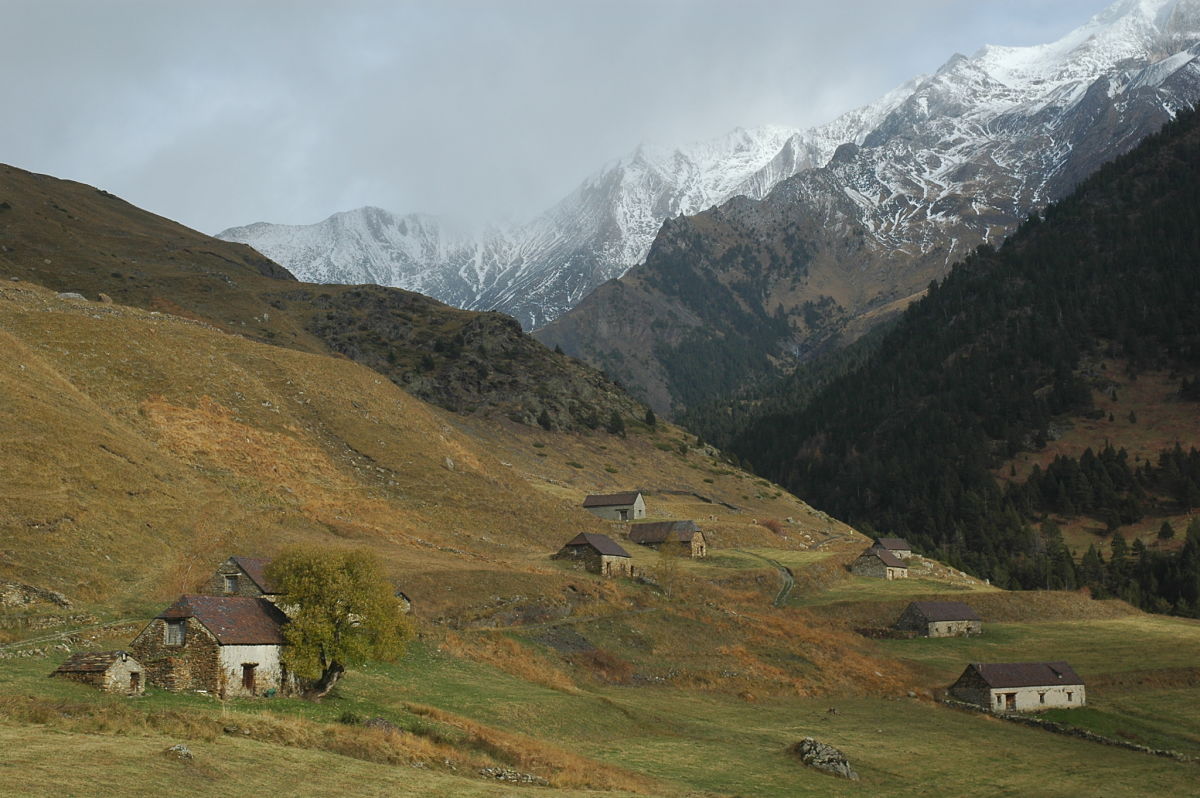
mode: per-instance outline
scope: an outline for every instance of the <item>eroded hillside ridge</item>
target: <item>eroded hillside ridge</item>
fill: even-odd
[[[676,409],[737,388],[751,378],[849,339],[901,308],[981,242],[997,242],[1030,212],[1062,196],[1103,163],[1126,151],[1200,96],[1200,4],[1192,0],[1119,3],[1056,42],[1034,47],[986,47],[971,57],[956,55],[932,76],[919,80],[860,141],[847,141],[819,168],[807,169],[782,182],[760,201],[740,197],[696,216],[665,223],[642,266],[597,289],[577,307],[538,333],[541,339],[594,362],[643,392],[658,410]]]

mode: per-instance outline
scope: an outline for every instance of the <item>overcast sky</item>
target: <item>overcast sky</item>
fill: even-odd
[[[682,144],[758,124],[812,127],[873,99],[917,74],[934,70],[956,51],[969,55],[985,43],[1019,45],[1051,41],[1106,7],[1106,0],[459,0],[320,0],[0,0],[0,162],[105,188],[149,210],[209,233],[251,222],[313,223],[337,211],[374,204],[392,211],[523,219],[549,207],[605,162],[624,155],[640,142]]]

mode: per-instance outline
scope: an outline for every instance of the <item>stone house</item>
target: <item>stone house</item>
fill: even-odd
[[[633,576],[632,558],[620,545],[605,535],[590,533],[581,533],[566,543],[560,551],[551,557],[555,559],[569,560],[580,564],[585,570],[607,576]]]
[[[1067,662],[1022,663],[970,664],[948,691],[954,698],[980,706],[993,712],[1029,712],[1058,707],[1070,708],[1084,706],[1086,702],[1085,686],[1083,681]]]
[[[976,635],[982,632],[981,619],[971,607],[963,602],[943,601],[919,601],[910,603],[893,626],[898,629],[915,631],[924,636],[931,637],[946,637]]]
[[[891,580],[904,578],[908,578],[908,568],[906,563],[887,550],[872,547],[867,549],[855,560],[849,566],[850,571],[857,575]]]
[[[273,601],[277,600],[278,592],[265,574],[270,559],[232,556],[219,565],[213,574],[200,590],[203,594],[214,596],[230,596],[263,597]]]
[[[628,536],[632,542],[657,550],[669,545],[677,547],[693,558],[704,558],[707,554],[707,543],[703,532],[699,529],[694,521],[668,521],[637,524],[631,527]]]
[[[631,521],[646,518],[646,507],[641,492],[622,492],[622,493],[599,495],[588,495],[583,502],[583,507],[593,514],[605,520],[618,521]]]
[[[874,539],[873,547],[885,550],[900,559],[906,560],[912,556],[912,550],[910,544],[905,540],[900,538],[884,537],[878,537]]]
[[[204,691],[223,698],[265,695],[292,691],[294,681],[280,659],[285,642],[282,629],[287,619],[283,612],[265,597],[185,595],[153,619],[131,643],[131,650],[145,666],[147,680],[156,686],[175,691]]]
[[[105,691],[129,695],[142,695],[145,687],[144,667],[124,650],[100,652],[83,652],[73,654],[50,675],[87,684]]]

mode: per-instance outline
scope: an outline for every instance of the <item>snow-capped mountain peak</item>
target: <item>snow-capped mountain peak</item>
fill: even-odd
[[[500,309],[515,315],[527,329],[539,327],[572,307],[593,288],[643,261],[664,220],[697,213],[740,195],[760,200],[793,176],[826,166],[844,143],[879,151],[878,175],[847,188],[856,203],[876,208],[900,191],[935,197],[952,195],[973,158],[1004,159],[1005,168],[1034,170],[1039,178],[1012,177],[1010,206],[1045,202],[1068,177],[1060,168],[1075,135],[1054,128],[1094,91],[1130,98],[1160,91],[1157,107],[1165,113],[1192,102],[1185,89],[1165,89],[1197,67],[1191,48],[1200,41],[1200,0],[1121,0],[1055,42],[1023,47],[988,45],[970,57],[955,54],[935,74],[916,77],[872,103],[810,130],[773,126],[736,129],[720,137],[683,146],[640,145],[626,157],[608,163],[557,204],[526,224],[470,232],[446,219],[415,214],[397,216],[375,207],[348,211],[311,226],[252,225],[227,230],[219,236],[251,244],[307,281],[376,282],[419,291],[468,309]],[[890,244],[900,245],[912,208],[904,208],[887,227]],[[866,190],[877,179],[888,187]],[[914,150],[897,142],[921,142]]]

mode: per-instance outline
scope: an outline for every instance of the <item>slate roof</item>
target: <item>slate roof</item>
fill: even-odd
[[[601,554],[610,556],[631,557],[620,545],[605,535],[592,533],[581,533],[564,545],[568,546],[589,546]]]
[[[683,521],[670,521],[636,524],[631,527],[629,534],[629,539],[638,544],[659,543],[665,543],[670,538],[678,542],[690,542],[699,530],[695,522],[690,520]]]
[[[902,550],[907,551],[911,551],[911,545],[905,540],[900,538],[884,537],[875,538],[874,547],[892,551]]]
[[[907,563],[906,563],[887,550],[875,547],[871,547],[863,552],[859,557],[874,556],[881,560],[886,566],[907,569]]]
[[[585,498],[583,505],[584,508],[595,507],[624,506],[633,505],[641,492],[633,491],[612,494],[590,495]]]
[[[55,673],[103,673],[117,661],[130,656],[125,651],[115,650],[116,651],[92,652],[82,652],[73,654],[62,664],[56,669]]]
[[[1083,680],[1066,661],[1023,663],[974,663],[968,667],[973,668],[991,688],[1035,687],[1064,684],[1069,685],[1083,685]]]
[[[981,621],[980,616],[968,605],[962,602],[944,601],[919,601],[910,603],[910,608],[916,609],[926,620],[931,622],[944,621]]]
[[[259,588],[266,594],[277,594],[274,584],[266,577],[265,570],[272,560],[263,558],[254,558],[235,556],[229,559],[240,567]]]
[[[202,624],[215,636],[221,645],[282,645],[286,642],[282,633],[282,626],[287,620],[286,615],[269,600],[256,597],[184,595],[156,617],[168,620],[194,618]]]

